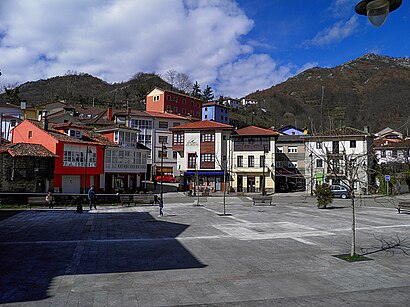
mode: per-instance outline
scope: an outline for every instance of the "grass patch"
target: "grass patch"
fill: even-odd
[[[349,254],[342,254],[340,255],[332,255],[335,257],[339,259],[341,259],[348,262],[356,262],[365,261],[369,261],[374,260],[365,256],[356,254],[352,256]]]

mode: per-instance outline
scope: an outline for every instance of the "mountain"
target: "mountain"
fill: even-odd
[[[10,102],[18,105],[20,100],[26,100],[29,106],[39,105],[57,100],[64,100],[71,104],[98,105],[105,106],[110,104],[114,107],[121,108],[128,106],[137,109],[144,109],[143,98],[156,86],[166,89],[171,89],[170,85],[155,74],[141,73],[136,74],[133,78],[126,82],[110,84],[100,79],[84,73],[72,73],[64,76],[59,76],[43,80],[25,83],[12,90],[0,95],[0,102]]]
[[[260,103],[255,106],[248,106],[246,110],[231,115],[232,119],[237,121],[238,125],[253,124],[264,126],[271,126],[294,125],[301,128],[307,127],[314,132],[344,126],[349,126],[360,129],[369,126],[372,132],[376,132],[388,126],[403,131],[410,128],[410,58],[394,58],[372,54],[368,54],[359,58],[333,68],[322,68],[316,67],[305,71],[293,77],[282,83],[265,90],[255,92],[247,95],[245,99],[256,100]]]

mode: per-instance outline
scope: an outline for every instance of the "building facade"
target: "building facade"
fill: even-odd
[[[229,110],[226,106],[220,105],[214,102],[210,102],[208,103],[204,103],[202,106],[202,119],[203,121],[208,120],[210,120],[218,122],[225,124],[229,124]]]
[[[105,182],[105,192],[112,193],[122,192],[133,193],[142,188],[142,180],[146,180],[147,164],[147,159],[150,149],[143,145],[138,143],[138,136],[139,130],[119,125],[108,127],[96,131],[118,146],[106,146],[104,154],[104,174],[101,180]]]
[[[228,149],[229,139],[232,132],[232,126],[211,121],[199,121],[171,128],[173,135],[172,148],[177,154],[177,166],[180,177],[180,183],[183,190],[216,192],[224,190],[225,186],[224,174],[228,174]]]
[[[324,182],[331,184],[345,184],[351,175],[350,170],[355,169],[355,183],[353,188],[360,193],[368,193],[370,185],[373,181],[369,170],[372,166],[372,157],[373,135],[368,132],[348,127],[342,127],[314,136],[313,135],[304,137],[306,150],[305,153],[305,175],[307,186],[307,191],[312,194],[315,186]]]
[[[188,116],[198,120],[201,119],[201,114],[202,102],[201,100],[191,96],[167,90],[161,89],[157,87],[149,93],[146,97],[146,111],[159,112],[163,112],[172,113],[177,115]]]
[[[236,192],[245,192],[249,193],[262,192],[273,192],[275,189],[275,144],[278,133],[271,130],[253,126],[249,126],[244,128],[236,130],[231,139],[232,154],[230,160],[230,169],[233,180],[232,187]]]

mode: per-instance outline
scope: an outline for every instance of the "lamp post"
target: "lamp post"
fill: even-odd
[[[164,142],[162,142],[161,145],[161,174],[160,191],[160,196],[162,203],[163,201],[163,162],[164,154],[164,150],[167,150],[167,148],[164,144]]]
[[[199,198],[199,184],[198,167],[198,156],[196,152],[195,153],[195,175],[196,179],[195,186],[195,192],[197,197],[197,201],[196,206],[198,206],[200,205]]]
[[[264,196],[266,195],[266,185],[265,170],[266,158],[266,154],[268,151],[267,147],[268,146],[264,145],[263,156],[263,165],[262,163],[263,176],[262,193],[261,191],[263,197]]]
[[[362,15],[367,15],[369,20],[375,27],[379,27],[383,25],[387,18],[388,14],[394,11],[400,7],[402,3],[402,0],[362,0],[355,6],[355,10],[357,14]]]
[[[310,195],[313,196],[313,154],[311,153],[309,154],[310,160]]]

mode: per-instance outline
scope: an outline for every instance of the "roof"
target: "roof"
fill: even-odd
[[[409,149],[410,151],[410,140],[390,141],[386,139],[378,139],[374,141],[374,148],[400,148]]]
[[[291,125],[288,125],[284,126],[276,130],[282,132],[289,129],[293,129],[297,130],[301,132],[305,131],[303,130]]]
[[[113,115],[120,116],[125,116],[129,114],[131,116],[144,117],[153,117],[153,116],[149,114],[145,111],[136,110],[132,110],[129,112],[126,110],[120,110],[122,111],[113,112]]]
[[[280,134],[269,129],[259,127],[255,126],[249,126],[236,130],[236,134],[240,136],[273,136],[278,135]]]
[[[166,90],[159,87],[155,87],[154,89],[150,91],[150,94],[153,90],[157,89],[164,92],[168,93],[172,93],[172,94],[186,97],[200,102],[204,102],[200,99],[183,93],[176,92],[171,90]]]
[[[170,113],[162,112],[146,111],[144,112],[154,117],[161,118],[175,119],[190,120],[189,118],[181,115],[177,115]]]
[[[99,133],[104,132],[108,132],[115,131],[119,129],[123,130],[127,130],[131,131],[138,132],[141,130],[137,128],[128,127],[123,124],[113,124],[115,125],[108,126],[101,128],[95,130],[95,132]]]
[[[334,137],[359,136],[371,136],[373,135],[364,131],[349,127],[340,127],[342,128],[338,128],[324,132],[320,134],[314,135],[309,135],[303,136],[306,138],[328,137]]]
[[[233,130],[233,126],[213,121],[207,120],[205,121],[198,121],[179,126],[170,128],[170,130],[174,131],[187,130]]]
[[[70,143],[74,143],[88,145],[93,145],[114,146],[118,146],[117,144],[109,140],[103,136],[93,131],[86,128],[82,130],[82,134],[85,139],[78,139],[70,136],[58,130],[54,129],[53,124],[48,130],[44,130],[40,121],[25,119],[40,129],[44,131],[55,139],[59,141]],[[69,124],[68,122],[63,124]]]
[[[24,156],[28,157],[53,158],[57,158],[58,156],[53,153],[40,144],[18,143],[13,143],[15,144],[3,145],[0,148],[0,153],[8,152],[11,156],[16,157],[14,156],[24,157]]]
[[[64,122],[66,123],[51,124],[51,126],[53,129],[60,130],[71,128],[75,128],[77,129],[84,130],[89,129],[84,125],[71,122]]]
[[[222,105],[216,102],[206,102],[208,103],[204,103],[203,102],[202,107],[215,106],[227,109],[231,109],[229,107]]]

